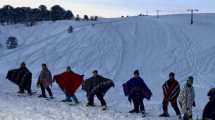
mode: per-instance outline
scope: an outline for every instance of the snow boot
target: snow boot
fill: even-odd
[[[42,95],[37,96],[40,98],[47,98],[49,97]]]
[[[62,100],[62,102],[72,102],[72,100],[70,99],[64,99],[66,100]]]
[[[20,94],[24,94],[26,92],[22,91],[18,91],[17,93]]]
[[[129,113],[139,113],[139,111],[135,109],[131,110],[130,109]]]
[[[87,103],[86,106],[89,107],[94,107],[96,105],[89,103]]]
[[[162,114],[158,116],[162,117],[169,117],[171,116],[167,113],[162,113]]]
[[[102,108],[103,111],[107,110],[107,106],[105,105],[103,105]]]
[[[177,115],[177,120],[182,120],[182,116],[181,115]]]
[[[141,111],[142,117],[146,117],[146,115],[145,111]]]
[[[52,96],[50,96],[50,99],[54,99],[54,97]]]

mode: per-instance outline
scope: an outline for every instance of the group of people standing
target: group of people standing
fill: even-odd
[[[46,64],[42,64],[42,69],[38,78],[37,86],[41,88],[41,95],[38,97],[48,98],[46,95],[46,89],[49,94],[49,99],[54,99],[52,91],[50,87],[55,80],[61,89],[65,93],[66,99],[62,102],[69,102],[74,101],[77,105],[79,102],[75,94],[76,90],[82,85],[82,89],[87,92],[86,93],[88,101],[87,106],[95,106],[94,101],[95,95],[101,103],[102,107],[102,111],[107,109],[107,104],[104,98],[107,91],[112,87],[114,87],[114,83],[113,81],[98,74],[97,69],[92,72],[93,76],[88,79],[84,80],[84,76],[73,72],[69,66],[66,69],[66,71],[53,77],[51,73]],[[195,93],[193,85],[194,78],[190,75],[185,83],[181,88],[179,82],[175,78],[175,73],[171,72],[169,75],[169,79],[164,83],[162,87],[163,91],[163,100],[162,104],[163,112],[159,117],[169,117],[168,108],[169,103],[170,103],[179,119],[188,120],[192,120],[192,108],[196,106],[195,99]],[[150,100],[152,95],[151,91],[144,81],[140,76],[139,70],[135,70],[133,74],[134,76],[129,80],[123,84],[123,89],[126,97],[128,95],[128,101],[133,102],[134,108],[128,113],[137,113],[141,112],[145,116],[145,109],[144,105],[143,100],[146,99]],[[32,95],[31,86],[32,78],[32,74],[26,66],[27,65],[23,62],[20,67],[20,68],[8,71],[7,77],[6,78],[15,83],[19,86],[19,93],[23,93],[27,91],[29,95]],[[203,120],[215,120],[215,88],[210,90],[208,94],[209,98],[209,101],[204,110],[203,115]],[[178,104],[181,108],[179,110]]]
[[[184,84],[181,88],[179,83],[175,78],[175,73],[171,72],[170,74],[169,72],[169,79],[163,83],[162,87],[163,91],[163,101],[162,103],[163,113],[158,116],[163,117],[169,117],[168,108],[170,102],[179,120],[191,120],[193,119],[192,110],[196,105],[195,98],[195,93],[193,85],[194,80],[193,76],[189,76],[185,84]],[[138,70],[134,71],[134,77],[132,78],[124,84],[123,85],[125,95],[128,96],[128,100],[133,102],[134,108],[134,109],[128,112],[132,113],[137,113],[142,112],[140,113],[145,114],[145,110],[143,102],[144,97],[145,98],[149,100],[151,99],[152,93],[151,91],[140,76]],[[203,114],[202,119],[205,120],[215,120],[215,88],[213,88],[208,92],[209,101],[205,107],[203,111]],[[180,108],[178,106],[179,104]]]
[[[70,66],[68,66],[64,72],[53,76],[52,78],[52,75],[46,64],[42,64],[42,69],[40,72],[37,82],[37,87],[41,87],[41,93],[38,97],[50,99],[53,99],[53,93],[50,87],[51,85],[52,87],[52,83],[56,81],[56,82],[64,93],[65,93],[65,99],[61,101],[64,102],[70,102],[74,101],[75,105],[79,103],[79,101],[75,94],[76,90],[82,85],[82,89],[86,92],[88,101],[87,106],[95,106],[94,103],[94,97],[96,96],[100,101],[102,106],[102,110],[106,110],[107,108],[106,102],[104,99],[104,97],[107,91],[112,87],[114,87],[114,82],[111,80],[99,75],[97,69],[92,72],[93,76],[88,79],[84,80],[84,75],[81,75],[76,73],[72,71]],[[23,61],[18,69],[15,69],[8,71],[6,78],[14,83],[19,86],[19,90],[18,93],[20,94],[24,94],[26,90],[27,91],[29,95],[33,95],[31,88],[32,78],[32,74]],[[46,92],[47,91],[49,95],[49,97],[47,97]]]

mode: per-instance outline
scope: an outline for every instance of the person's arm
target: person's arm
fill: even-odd
[[[166,81],[162,86],[163,93],[164,95],[164,99],[167,100],[168,100],[168,96],[169,98],[168,94],[167,83]]]
[[[195,89],[193,88],[192,92],[193,90],[193,102],[192,106],[195,107],[196,107],[195,96]]]
[[[52,76],[51,72],[49,70],[48,73],[49,74],[48,77],[49,82],[51,87],[52,87],[52,83],[54,82]]]

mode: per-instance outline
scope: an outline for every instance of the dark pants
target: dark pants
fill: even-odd
[[[53,96],[51,89],[50,90],[49,86],[45,88],[41,83],[40,85],[42,93],[42,96],[45,97],[46,97],[46,93],[45,90],[47,90],[49,94],[50,97],[54,97]]]
[[[25,90],[23,86],[19,85],[19,92],[24,93],[24,89]],[[32,94],[31,88],[28,88],[26,89],[29,94]]]
[[[66,100],[71,100],[71,96],[72,98],[73,99],[75,103],[79,103],[79,102],[75,94],[72,96],[68,95],[65,91]]]
[[[139,96],[135,96],[133,97],[132,98],[133,103],[134,107],[134,110],[138,112],[145,112],[145,109],[143,101],[143,97]]]
[[[24,90],[28,90],[26,91],[30,94],[32,94],[31,87],[31,80],[21,80],[18,85],[19,87],[19,92],[24,93]]]
[[[95,94],[89,95],[88,100],[89,103],[87,104],[94,105],[94,96],[96,95],[100,102],[103,107],[104,105],[105,107],[106,103],[104,99],[102,94],[99,93]]]
[[[164,98],[163,103],[163,111],[166,113],[168,113],[168,106],[169,102],[170,102],[173,108],[176,113],[176,115],[180,115],[181,114],[177,104],[177,99],[171,100],[173,101],[165,100]]]

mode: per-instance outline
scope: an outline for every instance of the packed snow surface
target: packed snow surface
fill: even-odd
[[[190,15],[178,15],[162,16],[158,19],[152,16],[148,16],[108,19],[103,19],[96,22],[90,22],[84,21],[80,22],[70,21],[46,22],[42,22],[32,27],[27,27],[23,25],[18,25],[0,26],[0,42],[3,46],[0,49],[0,119],[3,120],[141,120],[165,120],[167,119],[157,117],[162,111],[162,97],[163,95],[161,87],[165,80],[167,80],[169,72],[175,72],[177,80],[184,84],[188,76],[193,75],[195,79],[194,83],[197,107],[193,109],[195,118],[201,117],[202,111],[208,99],[206,94],[209,89],[215,85],[215,14],[197,14],[193,25],[189,24]],[[33,74],[33,90],[40,92],[36,87],[35,83],[41,68],[41,63],[46,63],[53,74],[56,74],[64,71],[66,66],[70,65],[74,71],[85,75],[85,78],[90,77],[92,70],[97,69],[101,75],[113,79],[116,86],[109,91],[105,98],[108,104],[108,111],[102,111],[97,100],[97,107],[88,109],[85,105],[87,101],[84,93],[80,88],[76,93],[81,102],[81,104],[73,106],[60,102],[64,98],[63,94],[55,83],[52,88],[56,99],[48,101],[34,96],[17,96],[17,86],[5,79],[5,75],[9,69],[17,68],[22,61],[25,61]],[[140,114],[129,114],[128,111],[133,108],[123,93],[121,85],[129,79],[135,69],[139,69],[144,80],[152,90],[153,96],[150,101],[144,100],[147,115],[144,119]],[[19,45],[16,49],[8,50],[4,44],[6,40],[9,36],[15,36],[18,40]],[[166,120],[174,120],[176,116],[171,107],[170,110],[171,117]],[[74,28],[74,33],[68,33],[67,30],[71,24]]]

